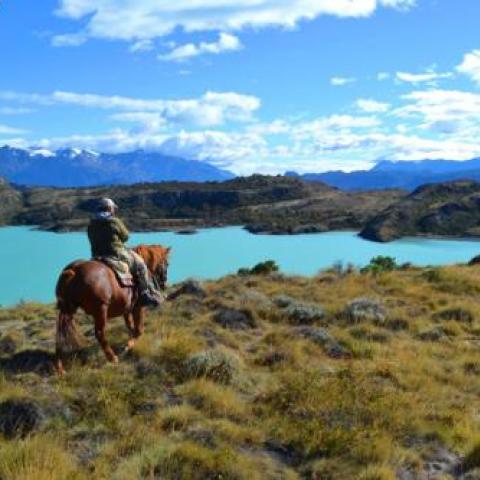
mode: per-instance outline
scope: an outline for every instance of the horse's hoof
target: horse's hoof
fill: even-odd
[[[127,344],[126,348],[126,352],[128,352],[133,349],[135,345],[135,341],[134,339],[130,339]]]
[[[111,362],[111,363],[116,364],[120,363],[119,362],[119,360],[118,355],[117,357],[116,355],[112,357]]]

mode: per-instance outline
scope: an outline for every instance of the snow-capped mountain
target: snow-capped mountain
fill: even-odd
[[[232,173],[204,162],[168,156],[156,152],[136,151],[127,153],[109,154],[71,148],[54,151],[42,148],[21,149],[5,146],[0,148],[0,177],[4,177],[13,183],[24,185],[72,187],[120,184],[129,184],[143,182],[174,181],[221,181],[234,177]]]

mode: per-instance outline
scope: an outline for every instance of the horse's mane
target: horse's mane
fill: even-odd
[[[151,272],[156,271],[159,266],[164,264],[164,262],[168,259],[171,249],[170,247],[164,247],[160,245],[142,245],[137,246],[132,249],[143,258],[148,268]]]

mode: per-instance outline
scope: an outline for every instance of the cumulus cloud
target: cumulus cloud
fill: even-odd
[[[471,134],[473,129],[480,130],[480,94],[455,90],[447,90],[433,89],[435,90],[415,91],[401,97],[408,102],[406,105],[395,110],[394,115],[403,118],[418,118],[422,123],[422,128],[427,129],[441,133],[455,133],[462,129],[464,134]]]
[[[390,104],[386,103],[379,102],[371,99],[358,99],[355,104],[357,108],[364,112],[369,113],[384,113],[388,111],[390,107]]]
[[[331,85],[336,86],[342,86],[353,83],[357,81],[356,78],[350,77],[339,77],[335,76],[337,77],[332,77],[330,80]]]
[[[379,7],[397,8],[401,9],[413,6],[414,0],[284,0],[280,1],[264,0],[177,0],[173,2],[149,0],[60,0],[57,15],[76,21],[86,22],[85,28],[76,34],[80,36],[113,40],[137,41],[144,39],[151,39],[168,35],[178,28],[186,32],[216,31],[229,32],[250,28],[281,27],[292,28],[303,20],[312,20],[321,15],[334,15],[340,17],[364,17],[372,15]]]
[[[217,55],[225,52],[234,51],[238,51],[244,47],[237,36],[226,33],[220,33],[218,40],[215,42],[202,42],[198,44],[190,43],[173,48],[170,52],[158,56],[159,59],[165,61],[173,61],[180,62],[195,57],[206,54],[213,54]]]
[[[472,80],[480,85],[480,49],[466,54],[463,59],[462,63],[456,67],[457,71],[470,77]]]
[[[0,92],[0,99],[43,105],[63,104],[89,108],[94,108],[110,110],[120,110],[138,113],[152,112],[157,114],[160,119],[165,122],[180,124],[184,123],[205,126],[217,126],[229,121],[245,122],[251,120],[254,113],[260,106],[261,102],[257,97],[233,92],[208,92],[199,98],[174,100],[152,99],[142,99],[119,96],[110,96],[59,91],[49,94],[6,92]],[[130,116],[129,121],[133,121],[134,117]]]

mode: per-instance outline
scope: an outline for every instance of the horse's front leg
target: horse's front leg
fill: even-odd
[[[109,345],[106,339],[105,331],[108,317],[108,307],[103,304],[99,311],[94,314],[95,324],[95,335],[104,352],[106,356],[109,361],[114,363],[118,363],[118,358],[115,354],[112,349]]]
[[[144,332],[144,307],[136,307],[134,311],[133,310],[134,330],[134,336],[135,338],[139,338]]]
[[[135,328],[133,318],[133,316],[130,312],[126,314],[125,313],[124,318],[127,329],[129,333],[129,338],[126,349],[124,350],[127,352],[134,348],[135,340]]]

